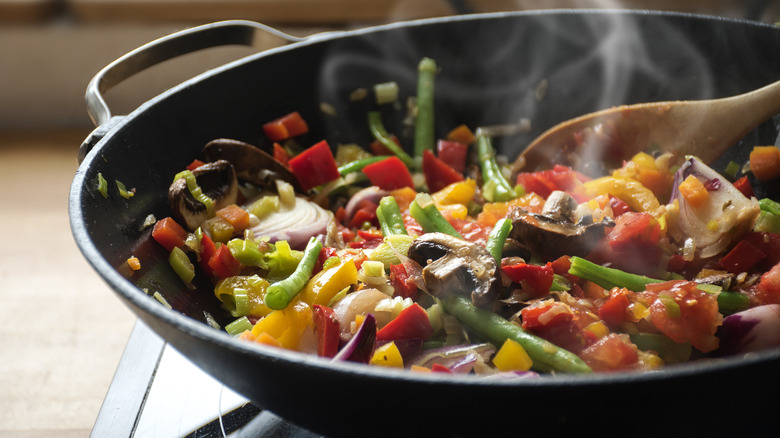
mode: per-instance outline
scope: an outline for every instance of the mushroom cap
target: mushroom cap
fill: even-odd
[[[604,238],[606,228],[615,225],[612,221],[606,218],[600,222],[585,224],[577,224],[564,220],[558,220],[539,214],[530,213],[522,209],[516,209],[509,215],[512,222],[512,228],[508,237],[517,241],[531,253],[545,261],[554,260],[563,255],[578,256],[586,256]]]
[[[204,164],[193,170],[192,173],[203,193],[214,201],[213,209],[208,209],[205,205],[194,197],[190,191],[184,178],[178,178],[170,185],[168,193],[168,199],[172,212],[173,219],[184,225],[189,231],[193,231],[212,215],[214,211],[236,202],[238,197],[238,185],[235,171],[231,163],[224,160],[219,160],[214,162]]]
[[[232,139],[221,138],[210,141],[206,144],[202,152],[206,161],[225,160],[233,164],[237,177],[242,180],[253,184],[259,187],[268,187],[274,184],[275,180],[283,180],[293,185],[297,192],[301,191],[300,185],[289,167],[277,160],[270,154],[251,144]]]
[[[442,297],[455,294],[469,296],[475,306],[486,307],[491,306],[498,295],[500,284],[497,264],[494,258],[483,246],[442,233],[426,233],[414,240],[408,252],[408,257],[423,266],[422,273],[423,280],[428,291],[435,296]]]

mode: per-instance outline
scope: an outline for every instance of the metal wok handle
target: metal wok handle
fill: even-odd
[[[170,59],[200,50],[225,45],[239,45],[254,46],[263,34],[270,34],[278,37],[288,43],[301,41],[305,39],[287,34],[272,27],[251,21],[241,20],[227,20],[195,27],[171,34],[148,43],[128,53],[114,61],[95,75],[88,85],[85,97],[88,114],[97,128],[81,146],[78,158],[80,163],[93,145],[110,129],[112,118],[111,112],[103,97],[104,93],[128,78],[150,67]]]

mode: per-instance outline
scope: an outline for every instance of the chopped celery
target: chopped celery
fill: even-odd
[[[232,336],[236,336],[246,331],[251,330],[253,326],[246,316],[243,316],[228,324],[225,328],[226,332]]]
[[[759,213],[759,215],[753,227],[753,230],[759,232],[776,233],[780,233],[780,215],[771,213],[771,212],[762,209]]]
[[[97,178],[97,189],[100,194],[105,198],[109,197],[108,196],[108,191],[107,182],[103,176],[102,173],[98,173]]]
[[[172,268],[185,284],[191,283],[195,275],[195,270],[194,266],[190,261],[188,257],[180,247],[174,247],[169,256],[169,262]]]
[[[739,172],[740,172],[741,166],[740,164],[734,161],[730,161],[724,170],[723,175],[732,180],[734,180]]]
[[[405,256],[414,240],[412,236],[396,234],[398,235],[388,235],[381,244],[370,253],[369,260],[381,262],[384,266],[384,268],[389,269],[390,265],[402,263],[398,255]]]
[[[126,199],[128,199],[134,196],[136,192],[132,191],[128,191],[126,187],[123,183],[118,180],[115,180],[116,185],[120,195],[121,196]]]
[[[232,297],[233,301],[231,304],[233,308],[229,309],[232,315],[235,317],[245,316],[249,314],[249,306],[248,291],[243,288],[234,288]],[[229,301],[226,300],[225,304],[227,305]]]
[[[278,210],[279,206],[279,196],[271,195],[267,195],[269,196],[264,196],[257,200],[247,207],[247,211],[252,214],[261,219],[273,212]]]

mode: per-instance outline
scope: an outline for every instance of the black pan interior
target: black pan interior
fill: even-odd
[[[747,360],[673,368],[656,374],[544,379],[540,382],[478,382],[454,378],[400,375],[347,364],[332,365],[318,359],[239,343],[205,325],[207,313],[223,326],[232,318],[219,307],[209,284],[199,282],[197,290],[186,290],[168,267],[165,251],[149,238],[150,229],[140,226],[146,216],[167,217],[166,191],[174,174],[194,159],[207,141],[224,136],[270,148],[262,133],[261,123],[297,109],[308,121],[312,130],[299,141],[304,147],[324,138],[331,143],[369,144],[365,107],[348,99],[352,90],[391,80],[399,82],[402,98],[415,94],[416,64],[424,56],[434,57],[441,69],[436,86],[437,135],[441,136],[461,122],[474,126],[513,123],[524,117],[531,120],[531,131],[499,139],[495,145],[506,155],[515,156],[531,138],[560,121],[608,106],[632,102],[720,97],[747,91],[780,79],[780,31],[773,26],[708,17],[647,12],[544,11],[538,12],[465,16],[398,24],[320,37],[241,60],[194,79],[149,102],[125,118],[99,142],[80,167],[71,190],[70,211],[74,236],[87,259],[137,315],[198,365],[259,404],[313,430],[358,436],[394,417],[377,435],[488,430],[492,427],[546,429],[545,423],[564,430],[599,417],[626,424],[625,415],[652,408],[667,412],[684,407],[702,415],[711,411],[707,400],[751,398],[779,387],[777,372],[767,372],[780,363],[777,351]],[[724,160],[743,159],[754,144],[773,144],[778,131],[771,120],[750,134]],[[117,180],[137,190],[134,198],[102,197],[95,188],[98,171],[110,182]],[[127,281],[116,269],[132,254],[141,258],[143,269]],[[402,133],[400,111],[386,110],[387,128]],[[159,291],[175,311],[168,311],[147,294]],[[320,111],[322,101],[336,107],[336,118]],[[755,413],[758,407],[728,405],[733,409]],[[537,419],[534,425],[527,425],[515,412]],[[548,85],[541,100],[537,92],[543,81]],[[702,426],[689,425],[687,430],[700,432]]]

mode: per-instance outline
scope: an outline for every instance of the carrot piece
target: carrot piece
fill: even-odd
[[[152,237],[167,250],[170,251],[174,248],[184,246],[188,234],[186,230],[182,227],[170,217],[167,217],[156,222],[152,232]]]
[[[459,125],[447,134],[447,139],[453,141],[454,141],[468,145],[474,142],[476,138],[473,132],[465,125]]]
[[[134,271],[136,271],[140,270],[141,266],[140,262],[138,258],[134,256],[133,256],[127,259],[128,266]]]
[[[681,194],[689,204],[690,204],[695,208],[697,207],[707,200],[709,194],[703,183],[694,175],[690,175],[679,185],[678,189]]]
[[[288,165],[289,155],[285,149],[278,142],[274,142],[273,147],[273,155],[275,159],[283,164]]]
[[[247,211],[235,204],[231,204],[218,210],[215,214],[224,219],[231,224],[236,232],[241,232],[249,226],[250,217]]]
[[[259,336],[256,337],[256,342],[267,345],[282,348],[281,343],[271,335],[266,332],[262,332]]]
[[[266,135],[273,141],[282,141],[292,137],[300,135],[308,132],[308,127],[306,123],[298,112],[295,111],[266,123],[263,125],[263,129]]]
[[[774,146],[755,146],[751,152],[749,157],[750,169],[759,181],[764,182],[776,178],[780,175],[780,149]]]

